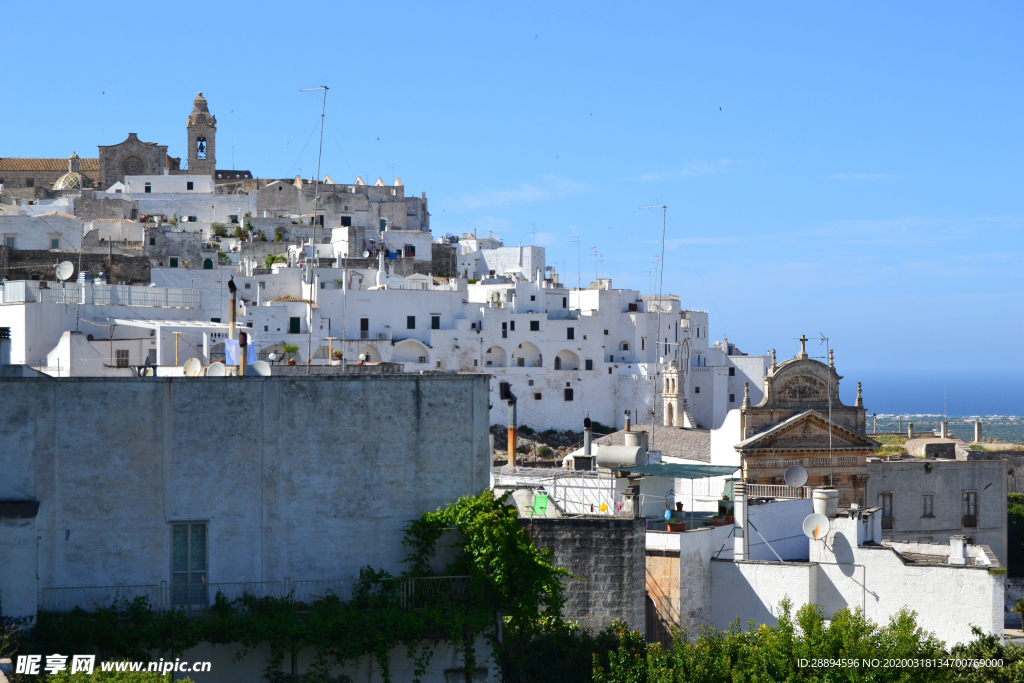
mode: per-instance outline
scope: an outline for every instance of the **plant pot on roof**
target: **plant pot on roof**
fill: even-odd
[[[294,344],[285,344],[283,348],[285,354],[287,358],[287,365],[296,365],[296,360],[294,355],[299,351],[298,345]]]

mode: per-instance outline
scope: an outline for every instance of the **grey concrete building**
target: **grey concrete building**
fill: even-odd
[[[0,588],[5,616],[35,615],[39,602],[61,600],[70,587],[169,586],[172,593],[202,584],[352,579],[365,565],[401,572],[403,526],[418,513],[484,490],[489,484],[487,376],[470,374],[389,374],[298,377],[196,378],[0,378],[0,538]]]
[[[948,544],[950,536],[966,536],[972,544],[987,545],[993,550],[1002,566],[1007,567],[1007,502],[1008,464],[1006,460],[980,460],[966,461],[938,458],[903,457],[897,461],[869,457],[866,504],[882,508],[882,533],[885,540]]]

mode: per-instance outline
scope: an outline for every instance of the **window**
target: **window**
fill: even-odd
[[[536,300],[536,296],[535,295],[531,295],[530,298],[531,301],[535,301]]]
[[[219,323],[221,322],[221,318],[219,317],[214,317],[216,318],[211,318],[210,321],[214,323]]]
[[[369,339],[369,318],[360,318],[360,339]]]
[[[538,393],[534,393],[534,399],[540,401],[538,400],[542,400],[542,393],[536,392]]]
[[[590,371],[594,370],[593,369],[593,360],[591,359],[586,359],[585,362],[585,370]]]
[[[508,328],[508,323],[504,322],[502,323],[501,336],[503,338],[507,338]]]
[[[258,288],[261,289],[265,289],[266,283],[265,281],[259,281],[258,284]]]
[[[12,234],[8,234],[4,236],[4,245],[9,248],[12,249],[16,248],[16,236]]]
[[[50,249],[59,249],[60,247],[60,242],[59,238],[51,238],[50,241]]]
[[[193,181],[187,181],[186,184],[186,190],[192,190],[194,189],[194,185]],[[237,222],[237,220],[235,221],[231,221],[233,222]]]
[[[564,400],[568,402],[569,401],[573,401],[573,394],[574,390],[571,388],[565,388],[564,391]]]
[[[530,321],[530,331],[540,331],[540,321],[538,320],[534,320]]]
[[[882,508],[882,529],[892,529],[894,525],[893,516],[893,493],[883,493],[879,495],[879,503]]]
[[[934,495],[930,494],[924,494],[922,497],[922,517],[934,517]]]
[[[116,367],[123,368],[129,367],[129,352],[130,351],[126,350],[119,349],[115,351],[115,363]]]
[[[196,159],[201,160],[205,160],[207,157],[207,149],[205,137],[199,137],[196,141]]]
[[[574,333],[575,331],[573,327],[568,327],[566,331],[567,333],[567,340],[573,340],[575,339],[575,335]]]
[[[144,185],[144,193],[152,193],[152,187],[150,182],[146,182]]]
[[[474,366],[478,366],[478,359],[474,359]]]
[[[172,524],[172,550],[171,554],[172,598],[174,605],[198,605],[207,604],[206,584],[208,583],[207,570],[207,525],[203,523]]]
[[[525,359],[521,357],[520,356],[517,360],[517,366],[520,367],[525,367]]]
[[[734,403],[735,401],[735,394],[729,394],[729,401],[730,403]]]
[[[643,336],[641,339],[641,349],[642,351],[645,350],[645,339]]]
[[[700,388],[699,386],[695,386],[694,388],[694,392],[695,394],[699,394],[700,392]]]
[[[289,317],[289,334],[299,334],[301,329],[301,319],[298,317]]]
[[[608,374],[611,375],[612,373],[612,369],[610,366],[608,369]]]
[[[215,267],[214,266],[212,259],[208,258],[204,260],[203,265],[203,269],[206,270],[211,270]]]
[[[513,319],[509,324],[509,328],[511,331],[515,331],[515,322]]]
[[[411,245],[406,245],[404,249],[405,253],[405,257],[410,258],[415,256],[415,246]]]
[[[557,370],[561,370],[561,360],[560,358],[556,356],[554,360],[554,369]]]
[[[731,376],[735,376],[735,372],[736,368],[734,367],[729,367],[728,371],[728,375]]]
[[[604,335],[607,336],[609,335],[609,331],[607,330],[608,329],[604,330]]]
[[[341,227],[350,227],[352,224],[352,218],[349,216],[341,216]]]
[[[149,349],[148,352],[147,357],[149,361],[150,365],[157,366],[157,349]]]
[[[194,223],[197,222],[197,216],[188,216],[188,222]]]
[[[528,386],[534,386],[534,380],[530,379],[532,380],[528,380]]]
[[[440,329],[440,315],[431,315],[431,329]]]
[[[416,329],[416,320],[415,316],[407,316],[407,329]]]
[[[29,188],[33,188],[34,186],[34,179],[30,179],[32,178],[26,180],[26,187]]]
[[[170,257],[169,260],[169,267],[174,268],[178,268],[179,266],[179,261],[178,257]]]
[[[422,364],[425,364],[427,361],[427,357],[425,356],[419,356],[418,358],[418,362]]]
[[[625,342],[624,341],[621,345],[621,350],[624,351],[628,351],[629,349],[629,344]]]
[[[967,491],[962,493],[962,527],[975,528],[978,526],[977,515],[977,493],[972,491]]]
[[[155,246],[156,244],[156,239],[153,235],[152,237],[151,235],[149,243],[151,246]]]
[[[563,297],[562,300],[562,306],[563,308],[567,308],[567,297]]]
[[[238,224],[239,222],[238,217],[239,219],[238,215],[230,215],[228,216],[230,224]]]
[[[267,332],[269,331],[269,326],[265,325],[264,327],[264,331]]]
[[[638,312],[638,304],[636,303],[629,303],[628,306],[628,311],[626,312]]]
[[[441,361],[437,361],[436,364],[436,368],[441,368]]]

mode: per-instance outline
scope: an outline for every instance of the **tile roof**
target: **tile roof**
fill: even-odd
[[[78,217],[62,212],[57,211],[48,212],[46,213],[36,214],[32,216],[37,218],[47,216],[59,216],[74,219]]]
[[[662,455],[706,462],[710,462],[710,430],[702,429],[689,429],[667,426],[657,426],[654,435],[653,450],[661,451]],[[625,431],[621,430],[594,440],[594,443],[602,445],[623,445]],[[651,425],[637,425],[631,427],[631,431],[650,432]]]
[[[0,171],[68,171],[68,158],[0,158]],[[80,171],[99,171],[99,158],[80,158]]]

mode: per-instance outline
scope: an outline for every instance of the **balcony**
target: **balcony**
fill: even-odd
[[[159,584],[143,585],[43,588],[38,611],[66,613],[78,608],[89,612],[102,609],[123,608],[135,600],[145,599],[154,612],[161,613],[176,610],[191,614],[206,613],[220,595],[229,603],[243,605],[263,599],[285,599],[296,604],[313,605],[324,600],[334,598],[345,601],[382,598],[396,602],[404,611],[461,599],[469,588],[469,576],[443,576],[406,579],[393,579],[370,583],[359,579],[282,581],[173,584],[163,581]]]

